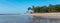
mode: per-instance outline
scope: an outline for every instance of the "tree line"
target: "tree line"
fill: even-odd
[[[60,4],[54,5],[50,4],[47,6],[33,6],[28,8],[28,10],[31,10],[35,13],[45,13],[56,12],[60,12]]]

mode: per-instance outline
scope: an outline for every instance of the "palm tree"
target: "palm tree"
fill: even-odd
[[[48,12],[60,12],[60,3],[59,5],[55,5],[49,4],[49,6],[40,6],[42,7],[36,6],[37,7],[33,6],[28,8],[28,10],[31,10],[35,12],[33,13],[39,13],[43,12],[41,13]]]
[[[28,10],[31,10],[31,7],[29,7]]]

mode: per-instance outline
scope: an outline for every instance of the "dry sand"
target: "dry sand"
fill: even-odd
[[[59,18],[60,20],[60,13],[31,13],[33,14],[28,13],[27,14],[23,14],[23,15],[28,16],[41,16],[45,18]]]

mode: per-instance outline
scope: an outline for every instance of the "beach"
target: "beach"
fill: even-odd
[[[33,14],[28,13],[27,14],[23,14],[23,15],[28,16],[41,16],[47,18],[58,18],[59,20],[60,16],[60,13],[31,13]]]

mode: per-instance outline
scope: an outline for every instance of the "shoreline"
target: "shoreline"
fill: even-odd
[[[28,13],[27,14],[23,14],[23,15],[28,16],[40,16],[46,18],[56,18],[60,19],[60,13],[31,13],[33,14]]]

